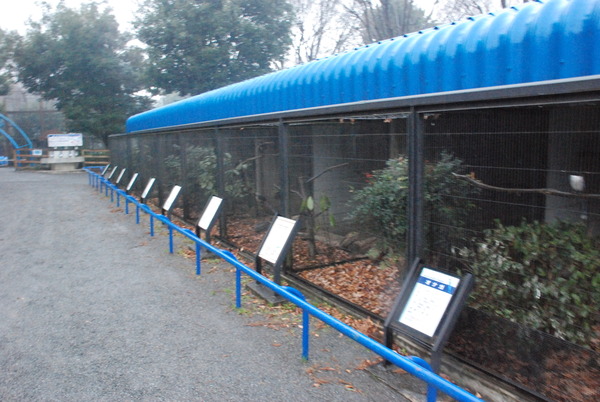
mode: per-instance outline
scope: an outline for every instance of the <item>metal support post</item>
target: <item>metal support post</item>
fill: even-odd
[[[423,195],[424,183],[424,127],[423,120],[413,107],[407,121],[408,137],[409,181],[408,220],[408,235],[407,260],[412,261],[423,256],[423,221],[424,199]]]
[[[289,193],[290,193],[289,172],[289,133],[287,125],[280,119],[278,127],[278,131],[280,155],[279,161],[280,169],[280,185],[281,189],[280,200],[280,214],[284,216],[290,216]]]

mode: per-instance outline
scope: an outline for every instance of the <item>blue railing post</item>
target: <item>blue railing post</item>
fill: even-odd
[[[302,347],[302,358],[305,360],[309,360],[309,338],[310,332],[309,328],[310,320],[310,316],[306,309],[302,308],[303,316],[303,324]],[[286,286],[283,286],[283,290],[284,289],[293,294],[305,302],[306,300],[305,296],[301,292],[294,288]]]
[[[171,225],[168,225],[169,231],[169,250],[170,254],[173,254],[174,252],[174,246],[173,233],[173,229]]]
[[[197,242],[195,243],[196,247],[196,275],[201,275],[201,248],[199,243]]]
[[[435,387],[428,383],[427,390],[427,402],[435,402],[437,399],[437,391]],[[415,356],[409,356],[408,358],[426,369],[432,372],[433,372],[431,365],[425,360],[419,357]]]
[[[241,308],[241,300],[242,296],[241,291],[241,271],[240,269],[236,267],[236,308]]]
[[[151,212],[150,215],[150,224],[149,222],[150,228],[150,236],[154,236],[154,216]]]

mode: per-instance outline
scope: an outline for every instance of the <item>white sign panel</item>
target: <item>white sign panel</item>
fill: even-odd
[[[179,193],[182,187],[175,185],[172,190],[164,204],[163,207],[164,210],[169,211],[171,208]]]
[[[138,177],[139,173],[135,173],[130,180],[126,188],[127,191],[130,191],[136,181]]]
[[[276,265],[277,260],[281,253],[295,225],[296,221],[280,216],[275,220],[259,253],[259,257]]]
[[[438,326],[443,317],[453,295],[459,285],[460,279],[444,273],[427,268],[423,268],[415,286],[398,321],[428,336],[433,337]]]
[[[214,218],[223,200],[218,197],[212,196],[207,206],[198,223],[198,227],[204,230],[207,230]]]
[[[118,177],[115,183],[118,184],[119,184],[126,170],[126,168],[123,168]]]
[[[146,199],[156,179],[155,178],[151,178],[148,182],[143,192],[141,197],[142,199]]]
[[[83,138],[81,133],[69,133],[67,134],[50,134],[47,136],[48,142],[48,147],[52,148],[59,147],[79,147],[83,146]]]
[[[118,168],[118,166],[115,166],[111,172],[108,177],[109,180],[112,179],[113,176]]]

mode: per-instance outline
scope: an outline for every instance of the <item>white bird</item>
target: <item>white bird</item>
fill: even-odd
[[[570,175],[569,177],[569,181],[570,185],[573,190],[581,192],[584,191],[585,187],[585,181],[583,176],[575,175]]]

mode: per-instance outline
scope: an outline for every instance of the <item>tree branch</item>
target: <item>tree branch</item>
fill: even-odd
[[[463,175],[452,173],[454,177],[464,180],[480,188],[489,190],[516,193],[534,193],[554,196],[574,198],[585,198],[600,199],[600,194],[587,194],[583,193],[567,192],[549,188],[533,188],[529,189],[517,188],[511,188],[499,187],[486,184],[481,181],[474,178],[470,175]]]
[[[341,164],[329,167],[325,169],[316,175],[309,179],[305,181],[305,184],[307,184],[315,180],[324,174],[331,170],[349,165],[349,163],[345,163]]]

